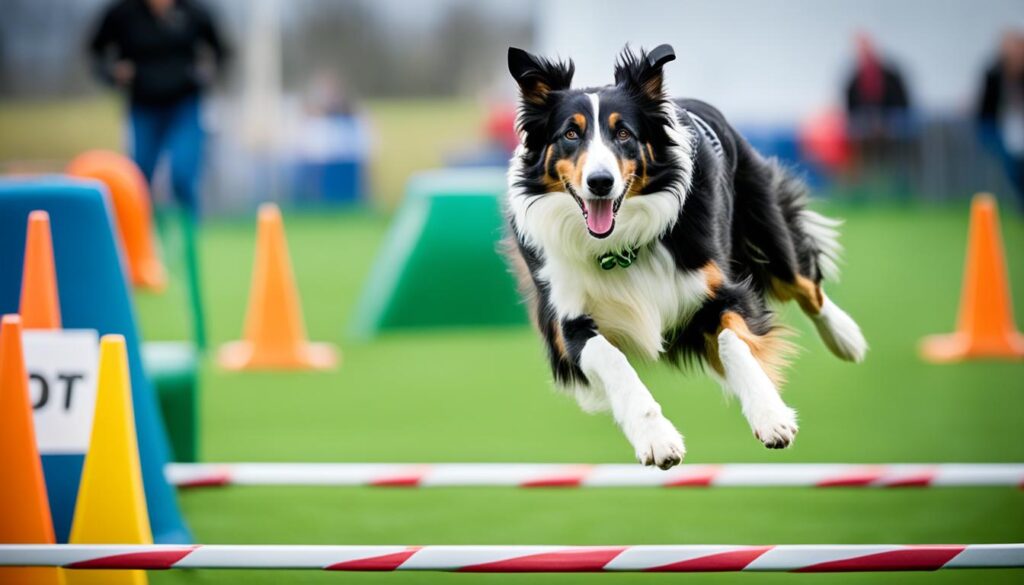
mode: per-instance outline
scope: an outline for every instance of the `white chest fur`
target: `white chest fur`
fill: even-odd
[[[550,284],[551,302],[562,316],[569,317],[585,313],[594,319],[601,333],[621,349],[647,359],[655,360],[662,350],[664,332],[686,322],[707,298],[709,288],[703,271],[679,271],[668,251],[661,245],[655,244],[642,250],[634,263],[628,268],[619,267],[606,271],[597,266],[596,258],[584,263],[550,256],[540,274]]]

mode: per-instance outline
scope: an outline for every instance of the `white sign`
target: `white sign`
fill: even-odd
[[[40,454],[81,454],[88,450],[95,408],[98,361],[98,336],[96,330],[24,330],[23,343],[26,367],[29,377],[29,394],[34,413],[35,433]]]

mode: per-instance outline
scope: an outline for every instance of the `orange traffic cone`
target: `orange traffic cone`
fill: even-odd
[[[0,327],[0,478],[0,544],[54,544],[55,538],[39,454],[37,449],[21,337],[21,319],[16,315],[4,315]],[[0,584],[62,584],[63,580],[61,570],[52,568],[0,568]]]
[[[990,194],[977,194],[972,202],[968,249],[957,329],[956,333],[926,337],[921,343],[921,352],[924,359],[931,362],[940,363],[979,358],[1024,359],[1024,336],[1015,330],[1009,286],[1002,242],[999,229],[996,200]]]
[[[61,318],[49,218],[48,212],[38,210],[29,213],[25,250],[19,313],[24,329],[61,329]]]
[[[119,236],[128,262],[131,281],[137,287],[160,292],[167,286],[167,273],[159,257],[153,228],[150,195],[144,176],[130,159],[114,152],[98,150],[85,152],[71,161],[67,168],[67,173],[73,176],[98,180],[105,184],[110,194],[117,221]]]
[[[280,211],[276,205],[268,203],[260,206],[254,271],[244,329],[243,340],[224,344],[219,353],[219,364],[228,370],[258,369],[330,369],[337,365],[337,351],[332,345],[308,342],[286,242]]]

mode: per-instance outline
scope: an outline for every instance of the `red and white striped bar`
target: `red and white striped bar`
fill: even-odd
[[[338,571],[371,571],[546,572],[678,572],[739,571],[818,572],[929,571],[944,569],[971,569],[1024,568],[1024,544],[974,544],[970,545],[786,545],[764,546],[715,545],[569,546],[383,546],[209,545],[0,545],[0,566],[46,566],[83,569],[308,569]]]
[[[633,464],[592,464],[456,463],[428,464],[337,463],[252,463],[202,464],[172,463],[165,469],[170,482],[181,487],[241,485],[397,486],[402,487],[684,487],[937,487],[1004,486],[1024,488],[1024,464],[894,464],[874,465],[852,464],[758,464],[684,465],[665,471]]]

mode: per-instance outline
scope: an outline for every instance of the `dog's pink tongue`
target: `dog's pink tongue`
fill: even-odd
[[[614,218],[613,201],[610,199],[593,199],[586,200],[587,214],[587,224],[590,231],[597,235],[604,235],[612,230]]]

